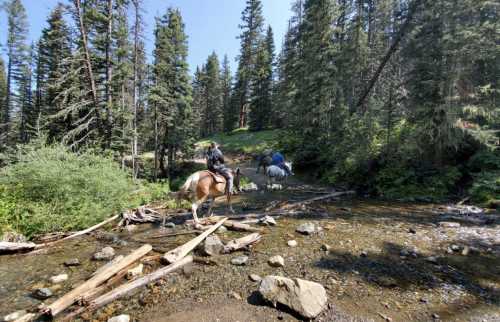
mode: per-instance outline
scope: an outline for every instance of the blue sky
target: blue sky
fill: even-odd
[[[235,58],[239,52],[239,39],[235,38],[240,34],[239,26],[241,19],[241,12],[245,6],[245,0],[144,0],[145,17],[146,27],[145,33],[147,44],[148,55],[152,53],[154,38],[153,40],[154,17],[163,14],[168,6],[180,8],[186,27],[186,31],[189,38],[189,55],[188,60],[191,71],[204,62],[209,54],[215,50],[221,60],[224,54],[228,54],[233,74],[236,67]],[[277,51],[279,50],[287,26],[287,22],[291,14],[290,10],[291,0],[262,0],[265,23],[272,26],[274,33]],[[30,28],[30,42],[37,40],[46,24],[46,19],[51,9],[57,4],[58,0],[22,0],[27,12]],[[5,11],[0,13],[0,43],[4,46],[7,32]]]

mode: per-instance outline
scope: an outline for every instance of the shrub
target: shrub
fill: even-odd
[[[133,205],[138,200],[133,198],[132,192],[136,190],[136,186],[111,158],[99,156],[89,152],[78,154],[72,152],[67,148],[61,145],[45,146],[28,145],[21,148],[14,162],[0,170],[0,190],[1,194],[0,213],[0,229],[14,229],[29,236],[35,233],[78,229],[87,227],[100,221],[111,214]]]
[[[487,205],[489,203],[500,199],[500,171],[484,171],[474,176],[474,180],[472,186],[469,190],[469,194],[470,194],[473,201]]]

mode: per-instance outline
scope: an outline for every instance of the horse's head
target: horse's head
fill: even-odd
[[[239,190],[240,192],[240,186],[241,172],[239,167],[235,169],[237,170],[233,170],[234,175],[233,176],[233,180],[234,186],[238,192]]]
[[[294,174],[292,170],[292,162],[290,161],[291,162],[286,162],[284,163],[287,168],[288,168],[290,175],[294,175]]]

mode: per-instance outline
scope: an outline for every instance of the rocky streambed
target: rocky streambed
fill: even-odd
[[[314,321],[500,321],[500,214],[492,213],[470,216],[463,214],[449,214],[445,205],[387,202],[372,200],[343,199],[312,204],[297,215],[276,218],[276,226],[265,227],[261,241],[249,250],[206,257],[206,263],[194,263],[95,312],[79,317],[85,321],[107,321],[110,317],[125,314],[133,321],[294,321],[303,319],[285,306],[266,303],[258,293],[260,278],[271,275],[308,280],[324,286],[328,300],[326,308]],[[185,230],[180,219],[166,229],[147,224],[128,230],[106,232],[102,231],[57,246],[45,253],[34,256],[18,255],[0,257],[0,317],[20,309],[29,309],[54,300],[88,277],[107,261],[92,258],[106,247],[112,247],[116,256],[127,253],[146,242],[153,245],[153,252],[160,254],[188,241],[194,235],[183,235],[155,238],[160,234]],[[271,203],[311,197],[311,192],[292,181],[290,190],[265,193],[258,191],[241,194],[236,199],[236,209],[238,213],[263,209]],[[246,233],[219,230],[215,234],[225,243]],[[144,274],[161,267],[159,261],[144,261]],[[46,288],[53,294],[45,299],[32,295],[35,290]],[[313,225],[311,233],[298,232],[297,227]],[[238,257],[246,257],[243,263],[233,264]],[[56,282],[52,279],[63,274],[68,276]]]

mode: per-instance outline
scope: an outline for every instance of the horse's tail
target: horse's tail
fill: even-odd
[[[200,175],[196,172],[188,177],[185,182],[179,189],[179,190],[176,194],[176,198],[178,202],[183,199],[184,199],[188,196],[191,191],[195,191],[199,176]]]

